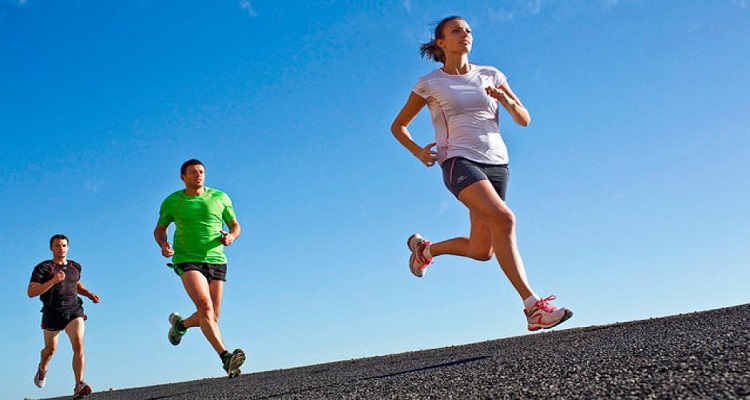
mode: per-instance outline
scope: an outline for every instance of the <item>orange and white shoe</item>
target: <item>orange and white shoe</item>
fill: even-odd
[[[548,303],[557,298],[553,295],[538,301],[528,310],[524,310],[528,323],[528,331],[535,331],[541,329],[548,329],[558,325],[567,320],[574,314],[570,309],[564,308],[558,308]]]
[[[427,266],[432,263],[432,257],[426,258],[423,253],[425,247],[432,243],[428,241],[415,232],[407,241],[407,246],[412,252],[409,263],[410,269],[413,274],[418,277],[423,277],[425,274]]]

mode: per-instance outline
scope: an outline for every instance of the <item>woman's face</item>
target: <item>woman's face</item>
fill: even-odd
[[[464,54],[470,52],[473,40],[471,29],[466,21],[459,19],[454,19],[445,23],[443,30],[443,38],[437,39],[436,42],[440,48],[442,48],[445,53],[460,53]]]

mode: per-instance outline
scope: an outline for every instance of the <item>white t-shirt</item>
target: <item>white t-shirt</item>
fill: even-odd
[[[494,67],[471,64],[471,71],[462,75],[452,75],[438,69],[420,78],[412,92],[427,100],[435,130],[438,156],[438,161],[441,165],[445,160],[454,157],[463,157],[476,162],[498,165],[508,163],[507,149],[499,131],[498,112],[498,102],[486,94],[485,86],[498,87],[505,82],[506,76]]]

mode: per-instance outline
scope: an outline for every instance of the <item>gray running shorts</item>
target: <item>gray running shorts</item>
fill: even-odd
[[[458,198],[459,193],[468,186],[481,180],[488,179],[501,199],[505,200],[509,176],[509,168],[507,164],[500,165],[484,164],[473,161],[460,157],[454,157],[443,162],[442,166],[444,183],[449,190]]]

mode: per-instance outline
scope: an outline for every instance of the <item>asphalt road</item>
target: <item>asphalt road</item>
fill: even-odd
[[[95,393],[86,398],[93,400],[148,400],[167,399],[196,400],[253,399],[614,399],[750,399],[750,304],[647,320],[547,332],[466,345],[243,375],[235,379],[221,378]]]

